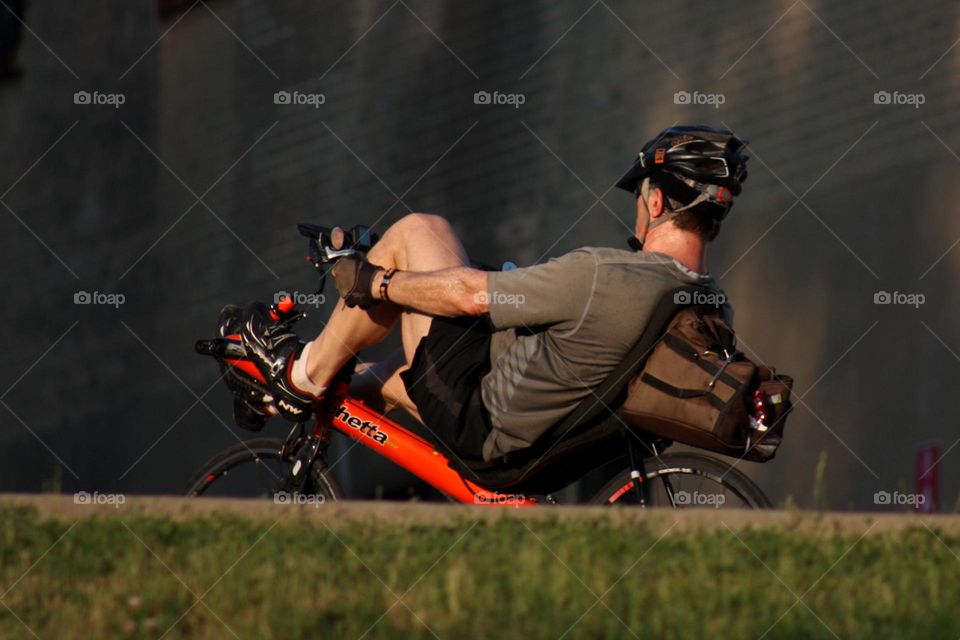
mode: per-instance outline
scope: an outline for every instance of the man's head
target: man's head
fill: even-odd
[[[642,243],[650,231],[668,222],[673,229],[691,233],[705,243],[713,240],[747,177],[746,164],[748,157],[741,152],[747,144],[728,131],[702,126],[671,127],[644,145],[633,166],[616,185],[631,192],[637,197],[637,213],[636,238]]]
[[[637,197],[637,233],[639,238],[661,223],[668,222],[674,229],[692,233],[705,243],[714,240],[720,231],[721,224],[729,208],[707,202],[703,202],[686,209],[696,197],[696,194],[686,198],[667,194],[674,193],[663,184],[668,181],[663,177],[652,176],[644,179]],[[647,229],[640,229],[645,225]]]

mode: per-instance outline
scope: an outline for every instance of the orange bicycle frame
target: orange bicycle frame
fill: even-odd
[[[326,409],[318,414],[314,437],[324,437],[328,429],[336,430],[392,461],[455,500],[463,503],[496,506],[530,506],[538,503],[533,497],[487,490],[470,481],[449,465],[449,459],[435,448],[433,444],[364,404],[342,393],[330,398]]]
[[[336,430],[392,461],[453,499],[462,503],[495,506],[531,506],[539,502],[533,497],[487,490],[464,477],[449,465],[449,459],[435,448],[434,444],[417,435],[356,399],[348,397],[348,383],[339,382],[329,396],[318,407],[313,438],[327,438],[331,430]],[[265,382],[264,377],[248,359],[226,357],[226,363],[239,369],[255,380]],[[289,299],[284,299],[270,311],[275,320],[294,312],[294,303]],[[228,335],[225,339],[239,345],[239,335]]]

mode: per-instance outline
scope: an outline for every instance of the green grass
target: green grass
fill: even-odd
[[[739,529],[735,535],[724,527],[678,533],[613,522],[607,518],[465,520],[432,525],[385,521],[324,523],[315,518],[280,522],[222,514],[176,519],[133,514],[84,518],[71,529],[71,521],[45,518],[24,507],[0,507],[0,595],[0,638],[45,638],[158,638],[204,638],[276,638],[399,638],[560,638],[632,637],[628,629],[641,638],[758,638],[769,630],[765,638],[899,638],[960,637],[960,559],[960,537],[937,532],[942,542],[924,527],[870,535],[818,531],[816,527],[793,529]]]

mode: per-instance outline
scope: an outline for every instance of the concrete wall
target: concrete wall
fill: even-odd
[[[915,443],[938,438],[949,449],[958,436],[952,403],[960,367],[957,310],[960,222],[955,214],[960,143],[958,84],[960,8],[949,2],[729,2],[725,3],[415,2],[400,3],[215,0],[162,20],[152,2],[88,2],[75,6],[35,0],[28,9],[20,83],[0,85],[0,194],[0,260],[5,297],[3,403],[0,412],[0,490],[34,490],[60,475],[63,488],[175,492],[199,463],[230,442],[228,392],[213,385],[217,369],[192,353],[192,341],[210,331],[220,305],[314,286],[294,224],[375,222],[381,230],[411,209],[443,214],[453,221],[474,259],[494,263],[509,258],[526,265],[589,243],[620,246],[633,221],[630,199],[609,189],[644,140],[675,121],[727,125],[752,142],[751,178],[710,259],[733,301],[742,343],[758,356],[795,375],[801,398],[779,458],[765,467],[743,464],[776,499],[809,504],[815,465],[825,451],[828,505],[870,507],[874,490],[910,487]],[[405,478],[352,451],[340,468],[360,495]],[[124,293],[120,309],[73,304],[76,290]],[[877,290],[923,293],[921,308],[873,305]],[[121,108],[73,104],[77,90],[123,93]],[[275,91],[324,94],[321,107],[274,104]],[[876,91],[924,94],[922,106],[874,104]],[[523,105],[476,105],[476,91],[523,94]],[[723,94],[720,107],[674,103],[677,91]],[[944,502],[953,506],[960,484],[950,452],[944,462]],[[311,332],[320,329],[325,308],[305,322]]]

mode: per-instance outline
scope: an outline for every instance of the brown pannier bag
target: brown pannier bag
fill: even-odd
[[[754,363],[736,350],[734,333],[726,324],[720,310],[686,307],[675,315],[667,330],[654,347],[641,372],[630,381],[625,402],[620,411],[628,425],[669,440],[757,462],[765,462],[773,458],[782,440],[784,424],[791,407],[790,396],[794,380],[789,376],[776,374],[774,369]]]

